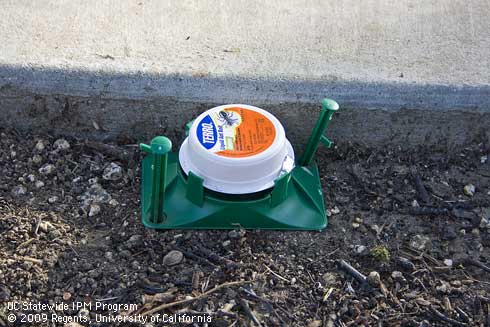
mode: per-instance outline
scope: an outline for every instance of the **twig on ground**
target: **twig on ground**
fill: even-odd
[[[429,309],[434,316],[439,319],[443,321],[451,324],[455,326],[459,326],[463,327],[468,326],[467,324],[448,317],[436,309],[432,306],[429,306]]]
[[[291,281],[282,276],[275,272],[270,268],[266,265],[264,265],[265,268],[275,276],[280,279],[288,283],[291,283]]]
[[[459,315],[465,323],[469,323],[470,322],[470,318],[468,314],[462,309],[458,307],[456,307],[455,310],[457,311]]]
[[[79,254],[71,244],[69,244],[70,249],[74,252],[77,257],[81,256]]]
[[[42,216],[39,216],[37,219],[36,224],[34,230],[34,235],[36,235],[37,237],[39,229],[42,219]]]
[[[43,260],[38,259],[26,256],[14,255],[14,259],[19,260],[23,260],[29,262],[30,262],[41,265],[43,264]]]
[[[119,298],[119,296],[116,296],[112,297],[104,298],[94,299],[98,302],[102,302],[115,300]]]
[[[362,188],[365,193],[374,196],[381,196],[381,195],[371,190],[369,186],[368,187],[368,182],[365,181],[360,172],[360,164],[354,164],[348,169],[348,173],[350,173],[355,179]]]
[[[37,239],[35,238],[29,238],[29,239],[22,243],[17,246],[17,249],[19,249],[28,245]]]
[[[336,248],[336,249],[330,252],[319,258],[308,263],[307,262],[307,266],[310,266],[318,262],[323,260],[328,257],[329,257],[334,254],[340,250],[340,248]]]
[[[224,264],[227,269],[233,269],[237,267],[238,265],[233,261],[229,259],[223,257],[202,246],[199,246],[197,250],[209,260],[217,264]]]
[[[338,263],[338,267],[343,270],[356,279],[359,283],[363,284],[367,283],[367,277],[361,273],[356,269],[350,265],[350,264],[343,260],[339,260]]]
[[[193,290],[198,290],[200,283],[200,281],[204,274],[199,270],[193,272],[192,281],[192,286]]]
[[[280,305],[272,301],[257,295],[256,293],[244,287],[239,288],[247,295],[255,299],[263,302],[268,304],[272,306],[276,306],[282,312],[290,319],[294,319],[295,321],[295,317],[290,314],[291,313],[280,306]],[[286,324],[274,308],[273,311],[277,318],[284,324]]]
[[[248,317],[254,322],[254,324],[260,327],[262,326],[262,325],[258,319],[252,311],[249,306],[248,301],[242,298],[240,298],[240,304],[243,309],[243,310]]]
[[[191,259],[193,259],[204,264],[211,266],[214,268],[218,267],[218,266],[207,259],[195,254],[195,253],[188,251],[176,246],[172,247],[172,248],[181,252],[187,257]]]
[[[176,296],[174,293],[175,293],[176,289],[170,289],[169,291],[161,293],[151,294],[143,294],[142,297],[142,303],[144,304],[148,303],[152,304],[153,303],[167,303],[174,300]]]
[[[157,312],[167,308],[192,302],[206,297],[215,292],[227,287],[241,285],[254,282],[251,280],[244,281],[227,282],[219,285],[210,290],[203,293],[195,297],[185,299],[169,303],[163,304],[152,309],[142,313],[143,316],[151,315]]]
[[[490,267],[487,266],[481,262],[470,258],[465,258],[461,263],[474,266],[479,268],[485,271],[490,273]]]

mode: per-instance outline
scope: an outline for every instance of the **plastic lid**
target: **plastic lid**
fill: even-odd
[[[179,152],[179,160],[183,169],[187,174],[191,171],[202,178],[206,188],[223,193],[234,194],[243,194],[257,192],[272,187],[276,178],[284,171],[288,172],[292,169],[294,161],[294,152],[289,142],[286,138],[283,126],[273,115],[262,109],[252,106],[240,104],[218,106],[208,110],[195,119],[190,129],[188,138],[184,141]]]

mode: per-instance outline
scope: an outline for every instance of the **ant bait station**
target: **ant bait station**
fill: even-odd
[[[322,110],[302,155],[297,159],[280,121],[267,111],[253,106],[237,104],[219,106],[208,110],[186,125],[186,137],[178,153],[171,152],[172,145],[170,140],[163,136],[154,137],[150,145],[140,144],[140,149],[148,154],[142,161],[142,222],[146,227],[158,229],[233,229],[238,228],[257,229],[320,230],[326,227],[327,219],[318,169],[313,157],[320,142],[329,148],[333,143],[323,135],[332,116],[340,107],[333,99],[323,99]]]

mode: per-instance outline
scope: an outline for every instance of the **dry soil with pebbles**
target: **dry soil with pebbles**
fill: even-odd
[[[74,303],[136,304],[138,308],[100,309],[54,309],[47,313],[68,317],[96,318],[96,314],[116,316],[143,314],[163,304],[169,305],[158,313],[205,315],[212,318],[209,326],[466,326],[488,326],[490,322],[490,177],[489,142],[484,140],[458,147],[402,149],[397,147],[371,148],[357,144],[342,144],[330,150],[321,150],[318,157],[330,220],[328,228],[320,232],[234,231],[172,231],[160,232],[144,228],[139,220],[139,156],[134,139],[111,144],[47,135],[29,135],[10,130],[0,130],[0,325],[8,325],[8,302],[27,301],[34,303]],[[216,286],[237,281],[251,281],[247,283],[226,285],[214,290]],[[50,322],[31,324],[50,326],[64,324]],[[18,317],[30,310],[14,310]],[[118,324],[92,323],[92,327]],[[187,299],[182,305],[173,303]]]

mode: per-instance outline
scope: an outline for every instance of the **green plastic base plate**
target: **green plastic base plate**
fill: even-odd
[[[140,149],[147,154],[142,163],[142,221],[145,226],[156,229],[235,229],[239,228],[252,229],[305,230],[321,230],[327,226],[327,218],[324,207],[323,196],[318,169],[313,159],[319,143],[331,148],[333,142],[323,135],[334,112],[339,111],[339,105],[332,99],[323,99],[320,115],[302,155],[297,161],[293,170],[275,180],[273,188],[269,191],[246,196],[226,195],[206,190],[203,186],[203,179],[190,171],[187,177],[180,168],[177,154],[171,152],[172,144],[168,138],[161,136],[153,138],[150,145],[140,143]],[[187,131],[192,123],[187,123],[186,127]]]
[[[202,187],[202,179],[192,174],[186,177],[180,169],[176,153],[168,153],[168,158],[162,206],[158,208],[161,214],[156,215],[152,206],[152,187],[154,172],[153,155],[146,156],[142,163],[142,221],[145,226],[156,229],[236,229],[240,228],[251,229],[302,230],[323,230],[327,224],[327,217],[325,213],[322,190],[317,167],[313,161],[309,166],[297,166],[290,173],[279,178],[271,191],[264,194],[259,198],[240,200],[218,196]]]

